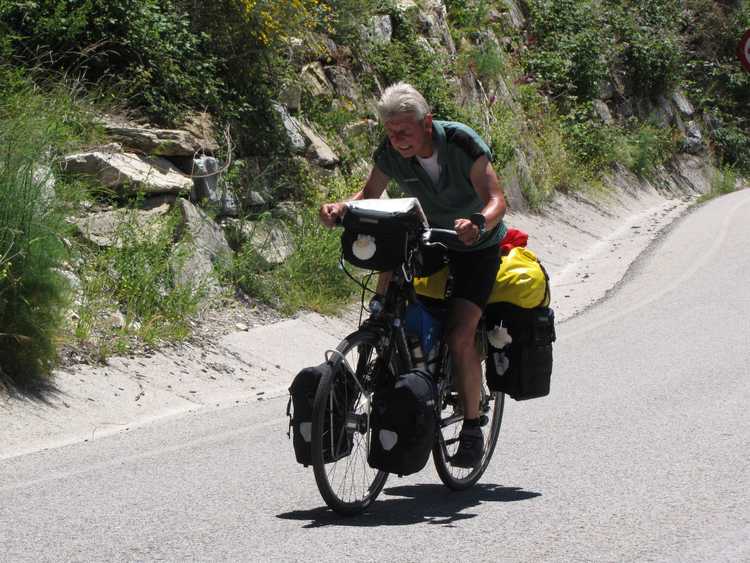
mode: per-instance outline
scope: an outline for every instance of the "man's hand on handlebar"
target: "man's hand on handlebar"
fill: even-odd
[[[480,228],[468,219],[462,218],[455,220],[454,227],[459,240],[467,246],[474,244],[479,239],[480,233]]]
[[[336,202],[338,203],[328,203],[321,205],[319,212],[319,216],[322,223],[329,228],[333,228],[343,217],[346,211],[346,203]]]

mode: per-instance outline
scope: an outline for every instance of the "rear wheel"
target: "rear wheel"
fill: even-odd
[[[314,401],[311,433],[312,463],[318,488],[327,505],[340,514],[351,515],[360,513],[369,507],[381,491],[389,474],[372,468],[367,463],[371,436],[370,421],[372,395],[375,379],[383,375],[381,371],[387,369],[378,352],[379,334],[364,330],[355,332],[340,343],[330,360],[341,363],[341,369],[336,369],[321,379]]]
[[[483,380],[482,387],[480,412],[484,442],[484,450],[480,463],[474,468],[465,468],[453,467],[449,460],[456,452],[463,419],[463,415],[459,396],[452,383],[452,377],[448,377],[439,389],[440,418],[438,435],[433,448],[433,458],[439,477],[446,486],[454,490],[464,490],[474,485],[484,473],[492,457],[500,431],[504,406],[504,393],[489,391]]]

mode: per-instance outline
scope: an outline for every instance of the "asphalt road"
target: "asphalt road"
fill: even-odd
[[[324,508],[310,471],[296,465],[286,433],[285,399],[182,416],[90,442],[0,461],[0,561],[253,560],[518,561],[750,561],[750,300],[748,289],[750,266],[750,190],[713,200],[679,221],[637,264],[613,294],[587,312],[558,326],[552,395],[524,403],[508,402],[498,449],[482,482],[469,492],[453,493],[443,488],[431,467],[413,477],[390,479],[372,511],[355,519],[342,519]]]

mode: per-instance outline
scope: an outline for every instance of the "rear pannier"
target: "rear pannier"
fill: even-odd
[[[488,306],[485,312],[489,327],[501,326],[507,330],[511,340],[498,349],[490,343],[488,351],[486,370],[487,382],[490,390],[504,392],[516,400],[523,400],[546,396],[550,391],[550,384],[553,361],[552,352],[552,344],[556,338],[554,323],[554,311],[547,307],[539,307],[532,309],[525,309],[506,303],[496,303]]]

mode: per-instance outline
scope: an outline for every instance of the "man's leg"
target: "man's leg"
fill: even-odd
[[[480,308],[472,302],[464,299],[454,299],[451,304],[447,328],[447,342],[452,358],[454,374],[454,381],[462,401],[465,419],[478,419],[480,415],[479,409],[481,396],[481,383],[482,379],[481,362],[475,343],[475,334],[482,312]]]
[[[451,460],[452,466],[474,468],[481,460],[484,448],[482,431],[480,425],[480,406],[482,379],[481,362],[475,343],[475,332],[482,314],[482,310],[488,299],[494,284],[499,262],[499,251],[497,246],[479,251],[453,254],[450,259],[454,278],[453,298],[451,302],[447,330],[447,343],[452,356],[454,372],[454,382],[461,397],[464,410],[464,420],[456,453]]]
[[[453,364],[454,382],[462,401],[464,414],[464,419],[456,452],[449,461],[455,467],[471,468],[476,467],[481,460],[484,449],[484,440],[480,424],[480,408],[482,376],[480,358],[475,347],[475,333],[482,311],[476,304],[464,299],[453,299],[449,316],[447,340]]]

